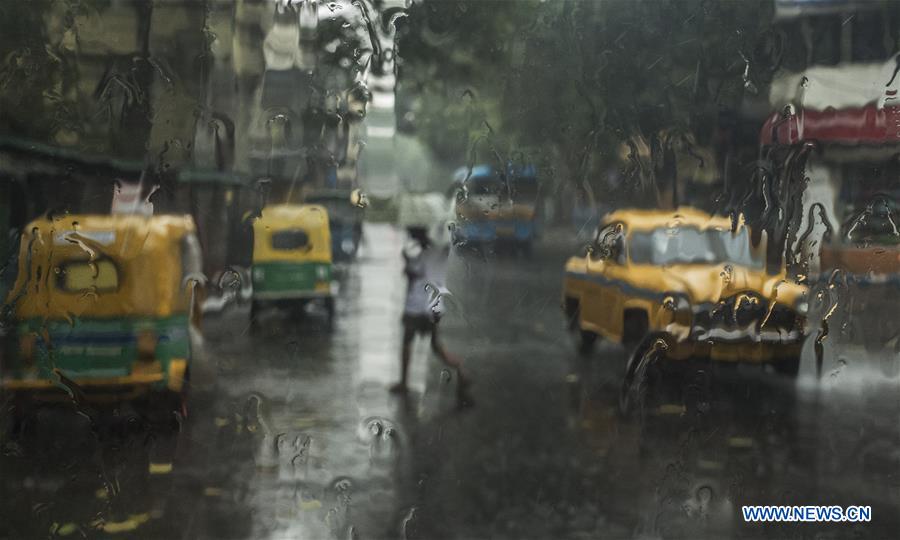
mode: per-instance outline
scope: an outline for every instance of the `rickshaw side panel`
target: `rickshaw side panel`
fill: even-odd
[[[298,263],[282,261],[273,261],[254,264],[253,273],[254,296],[258,298],[288,298],[294,296],[310,296],[330,294],[330,285],[332,277],[332,265],[327,263],[309,262]]]

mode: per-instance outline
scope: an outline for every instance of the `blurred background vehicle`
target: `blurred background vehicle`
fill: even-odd
[[[11,342],[2,367],[2,388],[25,416],[31,403],[45,400],[106,401],[142,399],[144,408],[185,413],[188,383],[197,340],[191,333],[200,331],[200,305],[202,301],[201,256],[193,222],[189,216],[121,216],[75,215],[33,221],[22,237],[18,277],[7,301],[15,306],[16,340]]]
[[[540,189],[534,165],[516,166],[510,164],[498,170],[489,165],[479,165],[474,167],[458,169],[454,175],[454,182],[458,187],[455,208],[457,220],[453,233],[454,244],[461,244],[479,249],[499,247],[508,247],[529,255],[538,230],[538,209],[540,205]]]
[[[253,297],[250,315],[253,323],[264,305],[274,305],[291,308],[295,311],[302,311],[310,301],[320,303],[329,326],[333,324],[335,314],[332,248],[329,214],[323,205],[272,205],[264,208],[262,216],[254,222],[254,250],[252,271],[253,281]]]
[[[363,221],[363,215],[362,208],[351,202],[352,190],[326,190],[307,194],[304,199],[307,204],[318,205],[324,207],[328,213],[333,255],[335,263],[344,263],[352,261],[356,256],[362,241]]]
[[[752,246],[750,230],[743,226],[732,230],[730,220],[713,216],[691,208],[680,208],[674,212],[663,211],[619,210],[606,216],[586,254],[570,258],[566,265],[562,302],[573,329],[580,333],[582,352],[588,352],[598,336],[624,344],[628,351],[650,334],[667,339],[667,358],[772,364],[778,372],[795,377],[799,369],[808,302],[806,287],[786,281],[786,273],[770,274],[765,271],[765,246]]]

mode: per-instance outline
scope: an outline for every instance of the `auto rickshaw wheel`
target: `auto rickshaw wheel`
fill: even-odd
[[[533,254],[533,242],[530,240],[520,241],[519,250],[523,258],[527,259],[531,259]]]
[[[186,374],[185,387],[179,392],[167,390],[152,393],[135,404],[135,408],[139,411],[140,416],[144,419],[153,431],[165,437],[179,432],[187,413],[187,402],[188,382]]]
[[[326,322],[329,329],[333,328],[334,324],[335,314],[335,302],[334,297],[330,296],[325,298]]]
[[[20,437],[33,416],[34,408],[33,404],[29,400],[15,394],[10,396],[1,406],[4,413],[0,418],[0,426],[2,426],[2,431],[0,435],[3,441],[15,440]]]
[[[563,309],[566,317],[567,329],[571,331],[574,331],[578,329],[579,317],[579,303],[577,299],[569,297],[566,297],[563,304]]]
[[[579,332],[580,341],[579,346],[579,354],[586,355],[592,352],[594,346],[598,338],[598,334],[594,332],[582,329]]]
[[[773,368],[777,374],[792,378],[796,378],[799,373],[800,363],[801,357],[799,355],[780,359],[773,363]]]
[[[259,315],[260,310],[260,306],[259,302],[255,300],[251,300],[250,305],[250,314],[249,312],[250,326],[251,330],[258,328],[258,323],[257,319]]]

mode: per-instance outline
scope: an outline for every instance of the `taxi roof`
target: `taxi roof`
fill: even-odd
[[[648,231],[660,228],[669,227],[673,225],[695,227],[699,229],[712,228],[731,229],[732,223],[730,218],[712,215],[699,209],[688,207],[682,207],[675,210],[625,209],[616,210],[606,215],[601,222],[605,225],[609,223],[620,222],[624,224],[627,230],[633,230]]]

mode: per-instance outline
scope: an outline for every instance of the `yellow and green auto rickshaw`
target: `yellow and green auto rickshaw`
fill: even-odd
[[[265,207],[261,216],[255,221],[252,277],[253,285],[253,299],[250,317],[254,320],[262,304],[301,307],[311,301],[320,301],[326,310],[328,325],[334,321],[334,293],[332,283],[332,246],[327,209],[319,205],[278,204]]]
[[[21,239],[17,278],[7,298],[7,305],[13,312],[17,330],[1,367],[3,391],[18,401],[43,401],[70,397],[94,401],[145,400],[152,408],[166,407],[183,412],[191,362],[191,334],[198,328],[201,256],[191,216],[70,215],[60,218],[41,218],[27,225]]]

